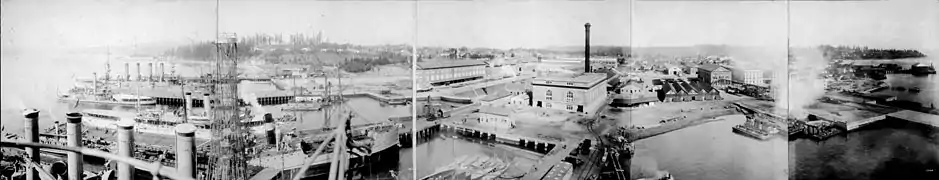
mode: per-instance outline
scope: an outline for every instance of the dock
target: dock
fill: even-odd
[[[934,127],[939,128],[939,115],[924,113],[916,111],[908,110],[903,110],[895,113],[887,114],[886,117],[888,119],[893,119],[904,120],[921,124]]]
[[[577,147],[579,143],[585,140],[585,138],[581,138],[579,139],[571,139],[564,142],[559,146],[551,151],[543,158],[539,162],[528,174],[521,178],[523,180],[540,180],[544,178],[551,170],[553,168],[558,165]]]

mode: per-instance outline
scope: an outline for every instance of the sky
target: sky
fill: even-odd
[[[135,43],[179,43],[214,39],[216,30],[241,34],[268,33],[290,34],[300,32],[314,34],[321,31],[333,42],[370,45],[381,44],[416,44],[420,46],[481,47],[507,48],[522,47],[583,46],[583,23],[592,23],[591,45],[682,46],[701,44],[715,44],[784,47],[788,33],[793,46],[828,44],[856,44],[877,47],[906,48],[939,48],[939,2],[926,0],[902,0],[847,2],[791,2],[791,28],[786,26],[786,2],[746,2],[724,1],[699,2],[677,1],[637,1],[632,5],[627,1],[393,1],[270,1],[238,0],[221,2],[217,15],[215,1],[37,1],[16,0],[3,2],[3,47],[75,47],[129,45]]]

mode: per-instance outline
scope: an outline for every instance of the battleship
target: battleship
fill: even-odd
[[[96,104],[119,105],[156,105],[156,101],[153,97],[135,95],[114,93],[109,90],[99,90],[101,91],[93,90],[89,91],[82,88],[73,88],[67,92],[59,94],[58,98],[60,102],[83,104]]]
[[[136,131],[141,133],[172,136],[175,135],[174,126],[187,121],[193,123],[197,128],[195,137],[199,139],[212,139],[210,126],[211,122],[207,117],[201,116],[191,116],[187,119],[181,118],[186,115],[180,115],[176,112],[170,112],[160,109],[148,109],[136,113],[110,110],[88,109],[81,112],[85,117],[82,123],[90,127],[104,128],[109,129],[116,129],[116,123],[125,120],[134,120]],[[262,119],[266,116],[253,116],[249,112],[242,114],[242,124],[252,128],[252,132],[257,133],[264,132],[264,123],[269,123],[273,119]]]

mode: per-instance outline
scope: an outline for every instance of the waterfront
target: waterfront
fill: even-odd
[[[866,127],[818,142],[806,139],[799,139],[791,141],[788,148],[789,156],[790,179],[848,179],[857,180],[880,179],[939,179],[939,128],[928,127],[919,124],[903,122],[879,122]]]
[[[776,137],[763,141],[740,135],[732,132],[732,127],[745,122],[745,118],[742,114],[719,117],[726,120],[708,123],[678,130],[641,140],[635,142],[636,152],[632,162],[631,173],[633,179],[656,176],[656,171],[667,171],[678,179],[722,180],[727,179],[771,179],[778,180],[787,179],[786,173],[787,153],[785,149],[786,141],[784,137]]]
[[[908,74],[888,74],[887,79],[882,80],[892,86],[902,86],[906,88],[917,87],[921,88],[921,92],[917,93],[911,93],[908,91],[899,91],[891,89],[887,89],[871,93],[877,95],[888,95],[897,96],[897,100],[906,100],[921,103],[923,106],[928,107],[932,104],[939,106],[939,75],[934,74],[926,76],[915,76]],[[897,64],[906,69],[910,68],[910,66],[916,63],[931,64],[939,64],[939,58],[935,57],[927,57],[925,58],[899,59],[895,60],[855,60],[849,62],[859,65],[877,65],[887,63]]]

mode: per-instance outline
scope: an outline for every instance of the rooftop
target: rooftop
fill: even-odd
[[[564,176],[568,175],[571,171],[573,167],[571,166],[573,165],[567,162],[562,162],[552,167],[550,171],[541,179],[546,180],[559,180],[564,179]]]
[[[700,68],[707,71],[713,71],[720,68],[724,68],[722,66],[714,64],[705,64],[698,67]]]
[[[508,117],[515,112],[509,108],[493,106],[491,105],[484,105],[479,107],[479,113],[491,114],[494,115],[504,116]]]
[[[452,68],[457,67],[474,66],[483,66],[487,64],[483,61],[477,60],[460,60],[440,59],[435,60],[428,60],[421,62],[417,62],[418,69],[429,69]]]
[[[565,82],[582,83],[587,84],[591,86],[596,83],[598,83],[606,79],[609,76],[605,73],[577,73],[579,74],[557,75],[546,77],[537,77],[534,81],[548,81]]]

